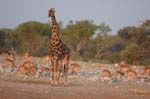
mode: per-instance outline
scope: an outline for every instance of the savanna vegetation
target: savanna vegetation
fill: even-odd
[[[61,21],[60,23],[59,21],[59,32],[61,37],[66,44],[70,47],[71,51],[71,59],[74,60],[90,61],[97,62],[105,62],[110,63],[117,62],[123,59],[127,60],[128,63],[135,64],[143,64],[145,65],[150,64],[150,20],[147,20],[137,26],[130,26],[122,27],[115,35],[111,35],[111,29],[108,24],[107,26],[104,22],[98,25],[93,22],[94,21],[86,20],[83,20],[79,21],[70,21],[64,28]],[[17,28],[11,29],[0,29],[0,53],[5,52],[9,52],[9,51],[11,47],[15,48],[16,52],[21,55],[22,54],[26,52],[28,52],[35,56],[41,56],[47,54],[49,45],[49,37],[51,34],[51,25],[48,23],[42,23],[33,21],[29,21],[21,24],[16,27]]]

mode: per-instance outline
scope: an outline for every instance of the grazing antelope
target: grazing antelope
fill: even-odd
[[[26,68],[26,73],[27,75],[31,75],[36,76],[37,68],[34,64],[33,66],[31,66],[28,68]]]
[[[13,60],[8,58],[8,54],[7,53],[3,53],[3,56],[4,62],[7,66],[14,67],[12,68],[16,67],[16,66]]]
[[[52,71],[50,67],[43,67],[45,66],[41,67],[38,69],[36,77],[38,77],[44,72],[48,72],[46,73],[50,72],[49,73]]]
[[[26,61],[26,62],[19,66],[15,74],[18,75],[18,73],[21,73],[26,75],[27,77],[30,71],[29,69],[30,69],[34,70],[32,69],[33,67],[31,66],[34,66],[32,62],[28,61]],[[34,71],[33,70],[33,72],[34,72]]]
[[[5,63],[9,66],[12,67],[16,67],[16,66],[13,60],[9,59],[5,59]]]
[[[40,70],[42,72],[46,71],[50,71],[50,67],[41,67]]]
[[[18,69],[16,73],[14,74],[17,75],[20,73],[25,74],[27,77],[26,67],[23,65],[21,65]]]
[[[132,70],[128,70],[127,75],[127,77],[128,79],[133,78],[137,80],[139,80],[139,77],[138,77],[136,72]]]
[[[80,70],[81,70],[81,66],[77,63],[73,63],[75,64],[71,64],[68,71],[68,74],[72,74],[75,73],[76,75],[79,74]]]
[[[116,71],[115,74],[116,79],[117,78],[121,78],[123,76],[125,76],[123,75],[125,74],[120,71]]]
[[[107,77],[111,78],[112,76],[110,71],[105,69],[104,69],[101,74],[103,77]]]
[[[150,67],[145,67],[144,66],[142,75],[144,75],[148,77],[150,76]]]
[[[131,67],[127,64],[120,66],[120,72],[124,73],[128,71],[130,68]]]

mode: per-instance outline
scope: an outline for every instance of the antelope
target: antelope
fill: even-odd
[[[120,72],[124,73],[128,71],[130,68],[131,67],[127,64],[120,66]]]
[[[138,77],[136,72],[132,70],[128,70],[127,75],[127,77],[128,79],[133,78],[137,80],[139,80],[139,77]]]
[[[33,65],[27,68],[26,69],[26,74],[28,75],[32,74],[30,75],[36,76],[37,69],[35,65]]]
[[[81,66],[77,63],[73,63],[75,64],[71,64],[68,70],[68,74],[73,74],[74,72],[77,76],[78,75],[81,69]]]
[[[17,67],[16,66],[13,60],[9,59],[5,59],[5,63],[9,66],[15,68],[13,67]]]
[[[117,78],[120,78],[125,74],[120,71],[116,71],[115,74],[116,79]]]
[[[144,75],[148,77],[150,76],[150,67],[145,67],[144,66],[142,75]]]
[[[48,67],[41,67],[40,70],[41,72],[46,71],[50,71],[50,68]]]
[[[104,69],[101,74],[103,77],[107,77],[111,78],[112,76],[110,71],[105,69]]]
[[[45,66],[41,67],[38,69],[36,77],[40,77],[38,76],[44,72],[51,72],[52,71],[50,67],[43,67]]]
[[[16,66],[13,60],[8,58],[8,54],[7,53],[3,53],[3,55],[4,63],[9,66],[15,68]]]
[[[31,71],[28,69],[30,69],[34,68],[31,66],[34,66],[32,62],[28,61],[26,61],[26,62],[19,66],[15,74],[18,75],[19,72],[20,74],[20,72],[26,75],[27,77],[28,75],[28,71]],[[31,67],[32,67],[33,68],[31,68]]]

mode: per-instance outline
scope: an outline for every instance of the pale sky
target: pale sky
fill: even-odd
[[[147,20],[145,19],[150,19],[150,0],[0,0],[0,28],[13,28],[17,27],[17,25],[22,23],[23,22],[32,21],[37,21],[47,23],[48,21],[48,17],[47,19],[48,13],[48,9],[51,8],[55,8],[56,10],[56,17],[58,21],[62,21],[65,25],[66,24],[71,20],[75,20],[76,21],[88,19],[89,20],[93,20],[95,24],[99,24],[103,22],[110,26],[111,30],[112,28],[112,33],[116,33],[119,29],[124,27],[125,26],[130,26],[134,25],[136,26],[142,23],[142,21]]]

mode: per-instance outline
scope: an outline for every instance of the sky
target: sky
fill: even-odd
[[[89,19],[87,20],[93,20],[95,24],[99,24],[104,23],[110,26],[111,29],[113,34],[117,33],[118,30],[126,26],[137,26],[147,19],[150,19],[150,0],[0,0],[0,28],[12,28],[12,29],[16,27],[20,24],[24,22],[31,21],[37,21],[45,23],[49,22],[47,15],[48,17],[48,9],[51,8],[55,8],[56,10],[56,15],[57,21],[61,21],[65,24],[64,25],[68,23],[70,20],[77,21]]]

